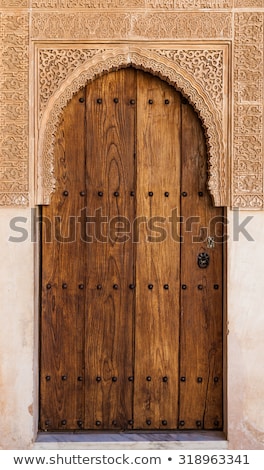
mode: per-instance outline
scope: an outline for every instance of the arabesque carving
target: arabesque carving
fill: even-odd
[[[39,104],[38,108],[39,112],[40,119],[45,108],[49,99],[56,91],[66,77],[80,65],[91,59],[94,55],[103,51],[99,49],[52,49],[41,49],[39,52],[39,83],[40,87],[39,100]]]
[[[34,106],[37,113],[39,148],[46,159],[39,163],[40,180],[45,182],[43,191],[39,188],[39,200],[48,199],[54,185],[52,174],[52,144],[58,115],[79,86],[106,71],[131,64],[144,70],[148,70],[182,90],[199,112],[206,132],[210,157],[211,171],[209,184],[216,201],[241,208],[264,209],[264,146],[263,142],[264,60],[264,0],[31,0],[0,0],[0,67],[0,206],[28,206],[30,197],[29,182],[32,177],[34,159],[28,143],[34,142],[33,129]],[[232,44],[233,60],[229,61],[224,49],[227,43]],[[232,79],[232,86],[228,88],[227,69]],[[35,51],[39,52],[38,61],[35,65]],[[37,63],[39,75],[32,69]],[[36,90],[35,101],[32,91]],[[226,77],[222,83],[222,73]]]
[[[5,206],[24,206],[28,204],[29,198],[28,175],[29,167],[29,129],[28,122],[29,98],[28,93],[29,53],[28,49],[29,37],[28,32],[29,18],[27,14],[1,13],[1,20],[0,38],[1,46],[1,66],[0,89],[0,205]],[[15,2],[20,4],[26,2]]]
[[[235,5],[234,3],[235,8],[247,8],[251,7],[255,8],[264,7],[264,0],[235,0]]]
[[[212,98],[223,79],[223,59],[221,50],[216,52],[210,51],[199,51],[197,56],[201,62],[203,57],[205,63],[198,68],[195,60],[191,68],[191,58],[196,52],[184,50],[176,52],[171,56],[172,51],[143,49],[132,46],[127,46],[106,50],[95,55],[86,51],[91,56],[90,60],[85,62],[72,71],[56,90],[49,100],[39,125],[39,139],[38,158],[39,162],[38,203],[49,204],[50,196],[55,187],[53,153],[53,149],[58,122],[63,109],[75,93],[88,82],[108,71],[114,70],[131,65],[154,74],[167,81],[184,94],[199,113],[206,131],[210,159],[209,188],[216,205],[227,205],[226,171],[225,169],[227,156],[224,150],[223,127],[223,105],[221,111],[221,103],[223,99],[223,92],[218,96],[216,104]],[[202,85],[208,74],[208,67],[210,68],[211,78],[215,75],[215,83],[207,81],[207,89]],[[71,57],[76,53],[68,51],[66,56]],[[63,53],[59,49],[58,60],[60,61]],[[54,59],[54,50],[52,56],[52,63],[55,64]],[[47,50],[45,50],[46,64],[47,62]],[[42,95],[45,101],[46,93]],[[219,71],[215,65],[219,65]]]
[[[46,39],[71,40],[109,40],[113,41],[115,39],[124,40],[134,38],[135,40],[140,39],[156,40],[175,39],[215,39],[232,38],[232,13],[223,11],[219,12],[215,11],[206,12],[202,11],[194,12],[172,11],[174,12],[152,11],[145,12],[137,11],[135,12],[128,9],[109,13],[105,11],[69,11],[39,12],[34,10],[32,16],[32,37],[36,40]]]
[[[263,113],[264,91],[263,73],[264,65],[263,37],[264,21],[264,14],[261,15],[253,12],[235,14],[235,33],[234,76],[234,97],[235,101],[234,110],[234,133],[233,137],[234,141],[233,160],[233,207],[249,207],[257,209],[263,208]]]
[[[148,2],[148,0],[37,0],[35,1],[33,0],[32,5],[33,8],[54,8],[58,9],[67,8],[85,8],[92,9],[127,8],[144,8]]]
[[[158,52],[170,59],[195,77],[196,81],[203,87],[205,92],[210,96],[219,113],[219,120],[222,121],[223,117],[223,80],[224,74],[223,69],[224,63],[223,54],[223,50],[190,49],[166,50],[160,49]]]
[[[222,120],[223,116],[223,50],[211,50],[183,49],[171,50],[155,49],[159,54],[163,55],[194,76],[197,81],[209,95],[216,106],[219,113],[219,120]],[[68,75],[80,65],[92,58],[95,54],[102,53],[104,49],[52,49],[40,49],[39,54],[39,82],[40,86],[39,97],[39,117],[41,117],[49,99],[56,91]]]
[[[34,8],[85,8],[93,9],[124,8],[128,9],[137,8],[149,8],[173,10],[178,9],[192,9],[197,8],[213,9],[232,8],[233,4],[233,0],[39,0],[33,1],[32,6]]]
[[[29,5],[29,0],[0,0],[0,7],[6,8],[19,7],[28,7]]]
[[[157,39],[161,40],[174,38],[181,39],[185,38],[194,39],[212,39],[227,38],[231,37],[232,27],[232,17],[231,13],[223,12],[188,12],[190,13],[177,12],[171,13],[159,12],[144,14],[138,13],[132,16],[132,33],[135,37],[142,38]]]

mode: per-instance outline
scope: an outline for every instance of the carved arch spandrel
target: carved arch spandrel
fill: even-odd
[[[56,184],[54,173],[54,149],[56,133],[62,112],[64,108],[75,94],[90,81],[105,73],[122,68],[131,66],[151,73],[166,81],[185,96],[198,114],[205,130],[208,149],[208,165],[209,169],[208,188],[216,206],[229,206],[229,183],[228,158],[224,139],[223,120],[223,115],[209,93],[188,69],[164,55],[164,47],[161,51],[126,45],[122,47],[117,47],[100,52],[71,71],[58,87],[50,98],[39,122],[37,160],[37,204],[49,204],[51,196],[55,188]]]

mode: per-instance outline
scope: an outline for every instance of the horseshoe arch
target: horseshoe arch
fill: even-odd
[[[190,70],[179,63],[165,56],[157,49],[149,49],[129,45],[103,50],[77,67],[67,75],[50,98],[39,122],[37,141],[37,172],[36,203],[40,205],[49,205],[51,195],[56,185],[54,173],[54,148],[57,129],[63,109],[75,94],[90,81],[105,73],[131,66],[153,74],[166,81],[183,94],[198,114],[204,127],[208,151],[208,189],[216,206],[227,206],[229,202],[228,177],[228,162],[226,146],[224,140],[223,118],[212,96]]]

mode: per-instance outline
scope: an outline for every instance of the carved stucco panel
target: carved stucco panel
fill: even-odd
[[[234,7],[237,8],[258,8],[264,7],[264,0],[234,0]]]
[[[161,39],[173,39],[171,38],[183,39],[187,38],[192,39],[203,39],[205,40],[211,38],[230,38],[232,33],[232,17],[231,13],[216,12],[212,13],[196,12],[187,13],[179,12],[168,14],[169,13],[137,14],[132,15],[132,30],[133,36],[140,38]]]
[[[212,50],[198,49],[157,49],[156,47],[155,51],[171,60],[186,71],[193,75],[198,83],[200,84],[211,98],[215,105],[219,114],[219,120],[222,121],[223,115],[223,80],[224,72],[223,68],[224,64],[223,49]],[[104,51],[104,49],[77,49],[61,49],[43,48],[39,50],[39,103],[38,107],[39,111],[39,117],[41,118],[49,99],[56,91],[69,74],[79,66],[91,59],[95,55]]]
[[[33,0],[32,7],[36,9],[41,8],[52,8],[61,9],[74,8],[101,9],[105,9],[126,8],[124,9],[133,8],[144,8],[148,2],[148,0]]]
[[[9,206],[24,206],[28,204],[29,197],[28,178],[29,153],[28,104],[29,100],[28,85],[29,56],[28,51],[29,35],[28,31],[29,25],[29,18],[28,14],[17,15],[12,13],[1,13],[1,20],[0,38],[1,42],[1,68],[2,70],[0,78],[0,205]],[[12,2],[23,6],[27,2]]]
[[[173,10],[178,9],[199,9],[206,8],[204,9],[232,8],[233,4],[233,0],[36,0],[32,2],[32,7],[36,9],[39,8],[58,8],[62,9],[71,8],[108,9],[120,8],[127,9],[137,8]],[[258,1],[262,0],[255,0]]]
[[[259,209],[264,207],[263,198],[263,102],[264,98],[263,85],[264,44],[263,40],[264,10],[264,0],[37,0],[1,0],[0,57],[1,72],[0,83],[0,205],[27,205],[29,200],[29,89],[29,46],[43,40],[51,44],[61,41],[61,45],[70,41],[76,44],[97,40],[101,42],[95,53],[101,55],[110,38],[118,41],[159,40],[160,48],[156,53],[177,65],[179,58],[177,49],[174,56],[166,45],[172,41],[200,41],[203,45],[208,40],[219,44],[223,41],[231,40],[233,52],[232,71],[232,132],[232,203],[234,207]],[[208,92],[215,106],[213,113],[215,124],[214,133],[206,126],[208,142],[220,142],[225,131],[222,109],[228,114],[228,110],[223,102],[219,86],[221,68],[217,63],[218,76],[214,73],[214,90],[198,52],[192,57],[183,51],[185,77],[191,73],[192,61],[198,60],[198,71],[193,70],[194,88],[203,84],[204,102],[208,102]],[[60,89],[70,73],[92,59],[85,45],[77,58],[72,56],[67,58],[67,66],[64,72],[62,62],[58,73],[60,80],[54,79],[55,67],[50,68],[51,76],[46,75],[47,69],[43,68],[43,76],[37,80],[45,80],[46,90],[35,102],[41,119],[55,92],[53,82]],[[225,166],[218,165],[218,173],[215,177],[222,188],[229,183],[228,166],[224,158]],[[163,79],[174,80],[168,67],[168,78],[162,69]],[[214,156],[211,149],[211,162],[219,161],[219,156]],[[31,35],[29,38],[29,17],[32,21]],[[178,80],[184,76],[177,68]],[[196,109],[201,104],[194,98]],[[90,49],[90,54],[94,54],[95,50]],[[148,67],[147,63],[138,67]]]
[[[21,7],[19,8],[25,7],[29,7],[30,0],[0,0],[0,7],[3,8],[10,8],[8,9],[15,7]]]
[[[130,23],[130,13],[111,13],[111,16],[107,13],[99,13],[73,12],[69,13],[55,12],[53,13],[33,13],[32,22],[32,35],[34,39],[58,39],[62,40],[69,39],[73,40],[92,39],[102,40],[109,39],[120,39],[129,37]]]
[[[88,12],[84,11],[80,12],[38,12],[34,11],[32,17],[32,37],[36,40],[46,39],[75,40],[94,40],[133,39],[163,40],[168,39],[220,39],[232,37],[232,13],[226,12],[166,12],[117,12]]]
[[[58,122],[63,109],[74,94],[89,81],[106,72],[131,65],[150,72],[163,78],[184,94],[190,101],[200,115],[207,134],[210,162],[209,188],[214,198],[216,205],[228,205],[226,147],[225,149],[223,127],[227,124],[224,117],[223,94],[223,50],[185,50],[175,51],[160,49],[148,49],[125,46],[107,50],[94,54],[94,51],[44,49],[39,51],[39,59],[44,58],[44,63],[39,62],[39,75],[42,76],[43,69],[51,68],[49,77],[54,76],[60,69],[60,62],[69,59],[69,73],[66,78],[64,71],[61,78],[59,74],[53,87],[54,93],[47,98],[47,87],[45,82],[41,82],[39,101],[39,138],[38,157],[39,165],[38,172],[39,176],[38,187],[38,203],[48,203],[55,186],[55,181],[53,171],[53,149]],[[72,57],[76,58],[74,62],[77,67],[72,71]],[[83,63],[80,58],[90,56],[89,60]],[[209,67],[211,82],[207,79]],[[203,85],[207,80],[207,89]],[[68,66],[64,63],[64,68]]]
[[[224,63],[223,50],[219,49],[217,50],[212,48],[211,50],[201,49],[197,49],[183,49],[173,50],[159,49],[159,54],[163,55],[170,59],[179,66],[194,76],[196,80],[210,97],[217,109],[219,121],[222,121],[223,117],[223,98]]]
[[[38,107],[39,117],[40,119],[47,105],[49,98],[53,95],[70,73],[74,71],[79,66],[86,62],[97,54],[103,52],[103,49],[77,49],[79,48],[71,49],[56,49],[48,48],[39,50],[39,62],[38,66],[39,74],[38,73],[39,81],[39,86]]]
[[[121,8],[126,9],[131,8],[147,8],[151,9],[156,8],[167,10],[188,9],[192,10],[197,9],[229,9],[233,7],[236,8],[264,8],[264,0],[32,0],[32,8],[36,9],[43,8],[49,9],[51,8],[64,9],[71,8],[108,9]],[[8,7],[17,6],[27,6],[29,0],[0,0],[0,6]]]
[[[264,94],[263,75],[264,57],[263,46],[264,14],[249,12],[235,14],[234,71],[234,130],[233,141],[234,145],[233,152],[233,207],[250,207],[256,209],[263,209],[263,110]]]

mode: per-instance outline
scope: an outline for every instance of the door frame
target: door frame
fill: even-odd
[[[225,352],[226,348],[226,344],[224,331],[225,331],[224,325],[226,324],[225,317],[226,319],[226,281],[225,283],[226,276],[225,272],[226,268],[226,250],[225,245],[224,243],[223,255],[224,253],[223,265],[224,263],[223,270],[223,353],[224,351],[223,358],[223,421],[224,425],[223,429],[225,433],[226,425],[226,409],[225,405],[226,399],[226,356]],[[40,284],[41,282],[41,255],[39,258],[39,268]],[[40,249],[41,247],[41,237],[39,237]],[[39,310],[41,310],[41,303],[39,306]],[[180,432],[182,431],[178,430],[174,432]],[[118,430],[117,433],[119,432]],[[211,431],[214,432],[216,431]]]
[[[37,94],[37,101],[39,105],[36,122],[37,125],[35,147],[37,158],[36,178],[37,184],[36,188],[37,206],[48,204],[54,187],[56,183],[53,176],[53,163],[52,159],[54,140],[60,113],[67,104],[75,92],[90,80],[97,78],[100,74],[105,73],[125,67],[130,66],[141,69],[158,76],[186,96],[189,102],[198,113],[203,125],[208,146],[208,158],[212,163],[217,175],[215,180],[211,180],[209,190],[217,206],[228,207],[230,194],[228,189],[229,183],[230,124],[227,111],[231,105],[230,101],[225,102],[221,126],[215,113],[210,112],[215,108],[213,98],[202,96],[198,81],[187,73],[185,69],[175,65],[173,61],[162,58],[157,55],[157,48],[151,53],[143,47],[137,48],[130,46],[120,47],[120,44],[112,50],[107,51],[107,55],[100,54],[89,64],[77,67],[73,72],[69,72],[63,83],[59,86],[54,95],[49,101],[44,113],[41,112],[41,101],[38,89]],[[224,250],[223,316],[223,416],[224,426],[223,430],[226,435],[227,429],[227,338],[226,334],[227,316],[227,241]],[[35,299],[36,313],[40,311],[39,290],[39,282],[40,264],[39,249],[35,250],[36,269],[36,295]],[[223,51],[224,62],[228,61],[230,43],[222,43],[211,47]],[[227,66],[223,79],[222,89],[226,92],[229,87],[230,79]],[[213,130],[208,129],[209,116],[212,120],[214,129],[219,133],[219,140],[215,142]],[[37,319],[36,348],[39,349],[39,319]],[[37,221],[34,225],[38,234],[37,228],[41,209],[37,207],[36,211]],[[39,404],[38,393],[39,387],[38,379],[35,383],[37,394],[35,398],[35,403]],[[39,369],[38,355],[36,359],[34,369]],[[38,433],[38,416],[36,416],[35,429]],[[223,140],[226,140],[225,151],[219,152],[223,147]],[[42,46],[36,46],[36,53],[39,54]],[[224,182],[224,187],[220,182],[221,177]],[[39,248],[39,238],[36,243]],[[199,103],[203,104],[199,110]],[[198,105],[194,106],[195,101]]]

